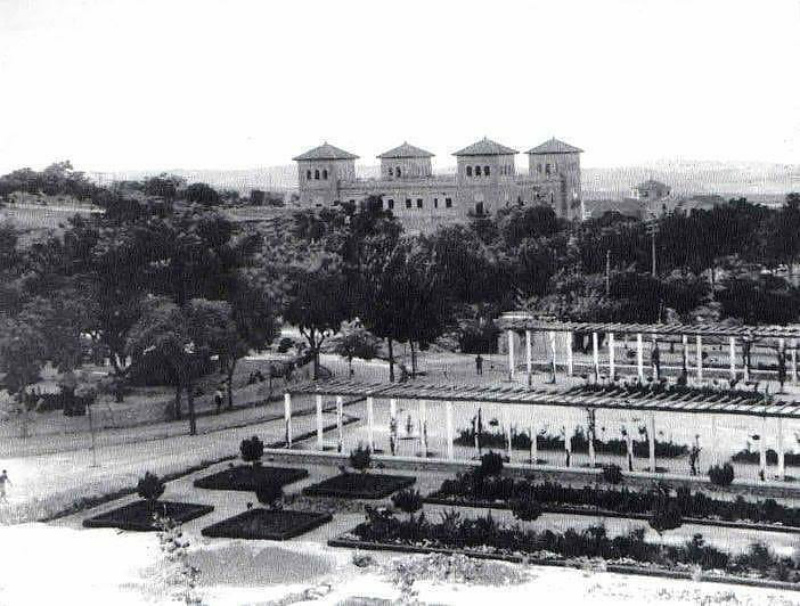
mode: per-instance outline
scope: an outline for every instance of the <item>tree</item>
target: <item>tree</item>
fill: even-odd
[[[217,191],[212,187],[205,183],[193,183],[187,187],[185,194],[186,198],[189,203],[194,203],[206,206],[211,206],[219,204],[220,200],[220,197]]]
[[[410,519],[413,519],[413,514],[423,508],[423,500],[418,490],[404,489],[392,496],[391,500],[395,507],[408,514]]]
[[[650,518],[648,521],[650,527],[658,533],[660,538],[663,538],[663,532],[678,528],[682,525],[682,519],[680,509],[676,500],[672,499],[669,494],[669,488],[664,486],[658,486],[656,489],[656,496]]]
[[[371,451],[369,447],[364,447],[359,443],[356,449],[352,451],[349,456],[349,459],[351,467],[363,473],[370,467],[372,459],[371,455]]]
[[[357,326],[350,329],[336,338],[333,349],[335,353],[348,360],[349,374],[352,377],[354,373],[352,364],[353,358],[360,358],[366,360],[371,360],[377,356],[379,351],[379,340],[368,331]]]
[[[260,461],[263,456],[264,450],[264,444],[256,435],[249,439],[243,439],[240,444],[240,452],[243,461],[252,463],[253,467],[260,465]]]
[[[164,492],[165,486],[162,480],[156,475],[148,471],[143,478],[139,479],[137,486],[137,494],[148,503],[151,510],[154,510],[158,500]]]
[[[539,518],[542,512],[542,506],[534,499],[532,495],[526,495],[511,501],[511,510],[515,518],[516,518],[522,521],[534,521]]]

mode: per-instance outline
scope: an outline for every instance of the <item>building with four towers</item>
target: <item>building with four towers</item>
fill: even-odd
[[[585,215],[581,196],[580,157],[582,150],[554,138],[528,151],[528,170],[526,174],[516,174],[515,157],[518,151],[485,138],[454,153],[457,165],[456,174],[434,174],[431,160],[435,154],[407,143],[380,154],[380,173],[378,178],[366,179],[356,177],[355,162],[358,156],[326,143],[294,158],[298,165],[300,204],[305,207],[334,207],[344,203],[360,204],[370,197],[380,197],[384,209],[391,210],[408,231],[429,231],[443,224],[466,221],[473,217],[487,216],[506,206],[549,205],[559,217],[581,220]]]

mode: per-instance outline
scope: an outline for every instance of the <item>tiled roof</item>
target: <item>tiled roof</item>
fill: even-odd
[[[385,159],[406,158],[427,158],[435,156],[431,152],[409,144],[405,142],[401,145],[377,156],[379,158]]]
[[[359,157],[325,142],[324,144],[308,151],[294,158],[293,161],[310,160],[354,160]]]
[[[479,156],[506,155],[518,154],[517,150],[512,149],[495,142],[487,138],[485,138],[465,148],[454,153],[453,156]]]
[[[526,154],[539,154],[582,153],[583,150],[568,144],[555,138],[551,138],[551,139],[527,151]]]

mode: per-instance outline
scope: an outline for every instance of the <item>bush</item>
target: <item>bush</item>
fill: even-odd
[[[369,447],[365,448],[359,443],[356,449],[351,451],[349,458],[350,465],[353,469],[364,472],[371,466],[372,459],[371,458],[371,451]]]
[[[481,457],[480,473],[484,476],[497,476],[501,474],[504,464],[502,456],[498,453],[491,451]]]
[[[677,503],[665,495],[663,495],[656,499],[655,507],[648,522],[651,528],[661,535],[666,531],[678,528],[682,525],[682,517]]]
[[[710,468],[708,473],[710,481],[717,486],[728,486],[734,481],[734,470],[731,464],[725,463],[724,465],[720,466],[715,465]]]
[[[157,502],[160,496],[164,493],[165,485],[163,481],[155,474],[148,471],[143,478],[138,481],[137,488],[137,494],[143,499],[147,501],[154,506]]]
[[[250,462],[255,466],[259,464],[264,452],[264,444],[256,435],[251,438],[242,440],[240,447],[241,456],[243,461]]]
[[[279,501],[283,498],[283,490],[281,485],[277,483],[270,483],[258,488],[255,492],[257,500],[263,505],[267,506],[272,509],[278,508]]]
[[[291,348],[295,346],[295,341],[288,337],[282,337],[279,342],[277,349],[278,353],[284,353],[288,352]]]
[[[405,489],[397,493],[390,498],[395,507],[408,514],[411,516],[422,508],[423,504],[423,500],[418,490]]]
[[[530,496],[526,496],[518,499],[512,500],[510,506],[512,512],[515,518],[524,521],[535,521],[542,514],[542,508],[540,504]]]
[[[604,481],[610,484],[620,484],[623,480],[623,476],[622,471],[619,465],[613,464],[603,466],[602,475]]]

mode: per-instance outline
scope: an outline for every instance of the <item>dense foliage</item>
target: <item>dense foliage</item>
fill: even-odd
[[[240,453],[243,461],[252,463],[254,467],[259,464],[264,452],[264,444],[256,435],[251,438],[242,440],[240,444]]]

